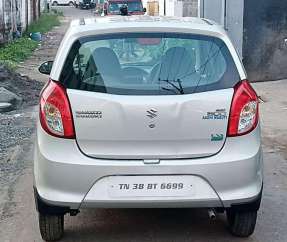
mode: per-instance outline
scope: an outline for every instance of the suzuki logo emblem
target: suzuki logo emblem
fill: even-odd
[[[146,112],[148,113],[147,116],[148,117],[151,119],[155,119],[153,118],[157,117],[157,110],[153,109],[151,109]]]

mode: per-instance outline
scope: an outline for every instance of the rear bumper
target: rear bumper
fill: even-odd
[[[195,159],[161,160],[159,164],[145,164],[141,161],[129,160],[114,160],[96,159],[85,156],[79,150],[75,141],[71,140],[55,138],[47,135],[38,124],[37,137],[35,148],[34,177],[34,184],[41,200],[48,204],[76,209],[83,207],[194,207],[230,207],[236,204],[250,203],[258,198],[262,189],[263,177],[262,151],[260,141],[260,128],[258,127],[248,135],[234,138],[227,138],[223,149],[217,154],[210,157]],[[199,178],[197,184],[202,184],[195,197],[165,198],[151,197],[147,199],[139,198],[113,198],[103,191],[104,186],[100,184],[106,177],[121,176],[176,175],[186,175]]]

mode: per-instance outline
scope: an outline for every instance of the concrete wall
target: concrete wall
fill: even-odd
[[[5,43],[13,39],[13,33],[18,30],[23,31],[26,29],[27,25],[38,18],[40,14],[39,8],[40,0],[0,0],[0,44]]]
[[[173,16],[182,17],[183,15],[183,1],[173,0],[166,0],[166,16]],[[163,10],[162,11],[163,13]]]
[[[206,18],[213,20],[218,23],[222,25],[224,25],[225,11],[225,0],[201,0],[200,6],[201,6],[200,16]],[[230,0],[232,1],[234,0]]]
[[[287,0],[262,0],[258,1],[248,0],[200,0],[200,16],[214,20],[225,27],[239,54],[242,58],[247,71],[248,77],[251,81],[287,79]]]
[[[192,17],[197,17],[199,13],[198,4],[198,0],[183,0],[183,17],[189,16]]]
[[[260,4],[256,1],[245,0],[244,17],[244,32],[243,55],[243,61],[247,70],[249,80],[266,80],[287,79],[287,0],[260,0]]]
[[[242,57],[243,37],[243,22],[244,0],[200,0],[200,17],[207,18],[213,20],[223,26],[226,30],[237,50],[238,54]]]
[[[178,17],[182,17],[183,15],[183,2],[181,1],[175,1],[174,4],[174,16]]]
[[[243,36],[244,34],[243,29],[243,25],[244,1],[242,0],[226,0],[225,11],[225,19],[224,26],[228,34],[237,50],[238,53],[241,58],[243,54],[243,52],[242,54],[243,48]]]
[[[166,0],[166,16],[176,16],[176,10],[179,11],[177,10],[181,11],[179,9],[175,9],[175,6],[177,2],[176,0]]]

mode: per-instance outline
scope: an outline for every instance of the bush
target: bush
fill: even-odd
[[[47,32],[53,28],[54,26],[58,26],[60,25],[59,16],[58,14],[53,14],[43,13],[38,20],[29,25],[26,31],[27,34],[34,32],[46,33]]]
[[[21,38],[16,40],[6,45],[0,49],[0,62],[13,69],[14,68],[16,67],[18,63],[24,60],[31,55],[32,51],[38,46],[38,42],[34,41],[27,37],[23,37]]]

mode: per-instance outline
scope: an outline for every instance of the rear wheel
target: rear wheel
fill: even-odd
[[[74,6],[74,4],[71,0],[69,3],[69,6]]]
[[[39,213],[39,226],[41,235],[44,241],[55,241],[61,239],[63,235],[64,231],[64,215],[50,215]]]
[[[58,2],[56,1],[55,0],[52,4],[52,6],[58,6]]]
[[[230,232],[234,235],[240,237],[247,237],[251,235],[254,231],[256,223],[257,217],[257,211],[236,211],[232,209],[228,210],[227,211],[227,218],[229,226]]]

